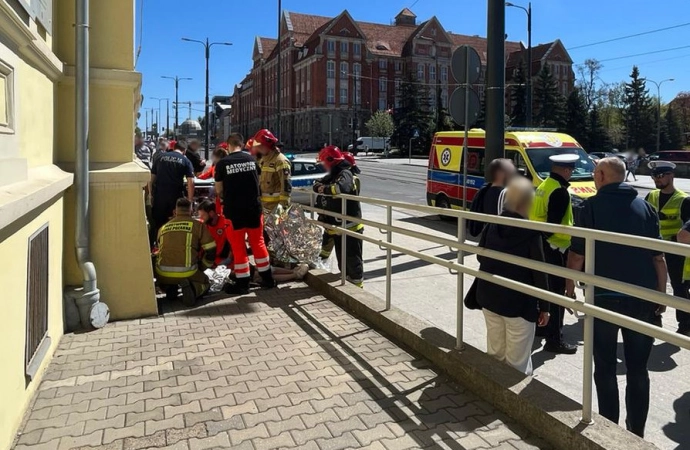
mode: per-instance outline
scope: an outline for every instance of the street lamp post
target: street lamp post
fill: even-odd
[[[205,50],[205,60],[206,64],[205,75],[205,100],[204,105],[205,141],[205,157],[208,161],[209,155],[209,146],[210,142],[209,125],[209,116],[208,112],[209,102],[209,72],[210,50],[213,45],[221,45],[230,46],[233,44],[229,42],[214,42],[210,43],[208,38],[204,41],[197,40],[186,38],[182,38],[183,41],[198,43],[204,46]]]
[[[278,14],[278,27],[277,38],[278,42],[277,45],[278,49],[277,72],[277,100],[276,104],[277,108],[276,134],[278,139],[282,141],[281,130],[282,126],[281,117],[281,90],[282,58],[282,42],[281,25],[282,5],[282,1],[278,0],[277,4]]]
[[[532,31],[532,15],[531,2],[529,2],[527,8],[506,1],[505,6],[519,8],[526,12],[527,16],[528,49],[527,76],[527,90],[526,94],[527,98],[526,103],[526,123],[527,127],[532,127],[532,115],[533,117],[532,108],[532,47],[531,43]]]
[[[660,149],[660,145],[661,123],[661,105],[660,88],[663,83],[668,82],[672,82],[674,81],[673,77],[668,79],[665,79],[659,82],[648,79],[645,80],[654,84],[657,88],[657,125],[656,148],[657,153]]]
[[[169,125],[169,99],[167,98],[162,98],[150,97],[154,100],[156,100],[159,102],[158,113],[159,117],[158,121],[162,121],[162,115],[161,103],[164,99],[166,102],[166,134],[168,133]],[[161,128],[159,123],[158,126],[158,131],[160,136],[160,130]]]
[[[179,125],[179,110],[178,101],[179,85],[179,81],[186,80],[192,80],[192,78],[181,78],[177,76],[173,77],[169,76],[162,76],[161,78],[169,79],[174,80],[175,88],[175,115],[174,134],[175,138],[177,137],[176,132]]]

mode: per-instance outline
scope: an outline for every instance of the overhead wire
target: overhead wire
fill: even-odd
[[[599,62],[606,62],[632,58],[636,57],[668,52],[686,49],[690,48],[690,45],[681,46],[657,50],[640,53],[621,56],[597,60]],[[584,62],[580,63],[584,65]]]
[[[680,24],[656,29],[647,31],[619,37],[604,40],[595,42],[572,47],[568,48],[569,51],[572,50],[594,46],[618,41],[647,35],[652,34],[683,27],[690,26],[690,22]]]

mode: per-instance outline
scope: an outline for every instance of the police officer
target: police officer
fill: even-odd
[[[359,195],[358,185],[355,181],[355,177],[351,170],[351,166],[345,159],[339,148],[335,146],[327,146],[319,152],[318,160],[329,172],[327,176],[313,185],[314,192],[320,194],[317,199],[317,206],[324,210],[340,213],[342,206],[341,200],[333,197],[339,194]],[[346,265],[346,277],[347,281],[359,287],[363,287],[363,279],[362,240],[350,236],[346,241],[345,257]],[[339,267],[343,270],[341,263],[342,258],[341,249],[342,235],[330,230],[325,231],[333,238]],[[362,217],[360,201],[347,200],[346,211],[348,216],[358,218]],[[342,220],[326,215],[318,217],[320,221],[328,224],[340,226]],[[363,234],[363,224],[354,222],[346,222],[346,226],[348,230]]]
[[[676,167],[675,163],[664,161],[650,161],[647,166],[651,169],[651,175],[657,189],[649,192],[645,199],[656,210],[659,217],[660,231],[663,240],[675,241],[677,235],[683,226],[690,218],[690,198],[686,193],[674,187],[674,171]],[[666,260],[668,268],[668,272],[674,295],[683,298],[688,298],[688,287],[683,281],[683,275],[684,257],[676,254],[666,254]],[[690,334],[690,314],[682,311],[677,311],[676,316],[680,334]],[[661,313],[666,309],[662,305],[657,312],[655,324],[661,327],[662,323]]]
[[[176,201],[175,217],[161,227],[158,233],[159,250],[156,259],[155,270],[157,282],[164,287],[168,298],[176,296],[178,285],[182,288],[183,304],[191,306],[209,290],[210,282],[204,272],[206,268],[212,267],[216,252],[216,244],[205,225],[191,217],[192,209],[192,202],[185,198],[181,198]],[[199,260],[199,253],[203,255]]]
[[[173,151],[164,153],[157,159],[151,170],[152,202],[152,214],[156,232],[167,222],[172,215],[178,198],[185,197],[192,203],[194,195],[194,175],[192,163],[184,156],[187,148],[185,142],[176,142]],[[184,183],[186,177],[186,188]]]
[[[260,177],[261,201],[264,211],[271,212],[276,206],[281,205],[285,208],[289,206],[292,189],[291,180],[291,166],[290,162],[280,151],[277,145],[279,143],[277,138],[267,129],[262,129],[253,138],[254,142],[253,147],[255,147],[260,157],[258,162],[260,173]]]
[[[569,182],[580,156],[572,154],[563,154],[550,156],[552,167],[550,174],[538,187],[535,194],[535,198],[530,216],[530,220],[570,226],[574,226],[574,219],[570,193],[568,192]],[[562,332],[565,308],[557,305],[551,305],[551,320],[539,335],[546,337],[545,351],[562,354],[574,354],[577,350],[576,346],[563,341]],[[544,249],[546,262],[562,267],[565,266],[567,252],[571,244],[571,238],[568,234],[554,233],[545,235]],[[549,287],[551,292],[561,295],[565,294],[565,279],[549,274]]]

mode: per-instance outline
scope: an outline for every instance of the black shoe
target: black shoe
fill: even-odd
[[[164,288],[165,293],[165,297],[167,301],[175,301],[178,295],[178,286],[176,285],[166,285]]]
[[[277,283],[275,281],[272,275],[272,272],[269,268],[269,270],[262,272],[260,272],[260,274],[262,281],[260,285],[262,289],[270,289],[275,288]]]
[[[248,295],[250,291],[249,290],[249,278],[241,278],[232,283],[228,283],[224,286],[223,290],[226,294],[236,296]]]
[[[663,316],[661,315],[655,315],[655,316],[652,321],[652,324],[658,327],[663,328]]]
[[[690,337],[690,326],[680,326],[677,331],[677,333],[685,336]]]
[[[194,306],[196,302],[196,293],[194,288],[188,280],[183,280],[180,285],[182,292],[182,301],[185,306]]]
[[[544,351],[559,354],[575,354],[577,351],[577,346],[564,342],[558,342],[548,341],[544,346]]]

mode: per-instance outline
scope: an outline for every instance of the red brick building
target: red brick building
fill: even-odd
[[[281,139],[292,148],[311,148],[328,141],[330,132],[334,144],[345,145],[351,142],[353,120],[358,133],[365,134],[364,123],[373,112],[393,108],[398,104],[397,89],[406,73],[413,72],[419,81],[427,85],[432,108],[436,106],[438,90],[444,107],[455,85],[450,69],[451,54],[460,45],[470,45],[478,51],[483,65],[479,89],[482,96],[487,50],[487,40],[478,36],[463,36],[446,31],[435,16],[420,24],[412,11],[406,8],[399,13],[391,25],[355,21],[346,10],[334,18],[302,14],[284,11],[281,20],[282,41],[280,47],[276,39],[256,37],[253,53],[253,67],[243,81],[236,86],[231,100],[233,128],[248,136],[262,128],[275,128],[277,105],[277,60],[279,52],[282,59],[281,100]],[[557,51],[547,49],[535,59],[535,69],[542,60],[550,63],[553,56],[565,51],[559,40],[550,45]],[[506,41],[506,62],[517,58],[523,48],[520,43]],[[572,62],[567,56],[568,70],[572,75]],[[508,79],[513,71],[506,71]]]

